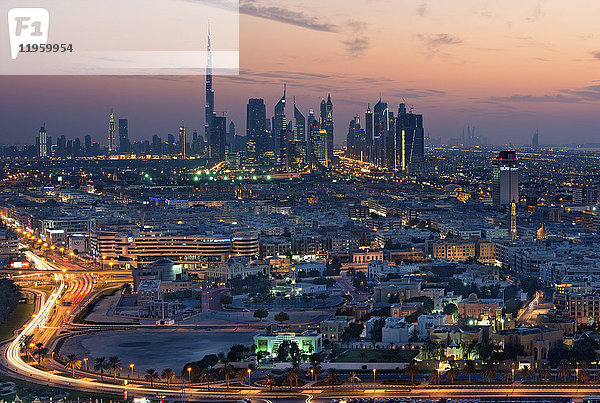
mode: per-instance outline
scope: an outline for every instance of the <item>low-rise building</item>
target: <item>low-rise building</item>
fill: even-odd
[[[256,352],[265,351],[268,355],[268,357],[276,357],[280,345],[285,341],[292,343],[296,343],[301,351],[307,354],[320,353],[322,350],[322,334],[316,331],[295,329],[277,329],[269,333],[260,334],[254,336],[254,344],[256,347]]]
[[[342,340],[342,335],[346,329],[350,324],[354,323],[354,319],[343,316],[337,316],[325,320],[320,323],[320,332],[324,340],[334,341],[337,342]]]

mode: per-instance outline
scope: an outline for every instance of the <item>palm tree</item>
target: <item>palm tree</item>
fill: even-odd
[[[333,368],[331,368],[327,370],[327,375],[325,379],[325,383],[332,386],[332,391],[333,389],[334,391],[335,385],[340,383],[340,379],[338,375],[337,376],[337,371]]]
[[[112,356],[108,358],[107,369],[109,369],[113,371],[114,381],[116,383],[117,370],[118,371],[122,369],[122,364],[120,360],[117,356]]]
[[[561,360],[559,364],[557,374],[559,377],[563,377],[564,382],[567,382],[567,379],[571,376],[572,368],[570,364],[567,360]]]
[[[38,357],[38,364],[42,365],[41,364],[41,361],[46,357],[48,353],[48,349],[43,347],[43,343],[38,343],[36,344],[36,348],[33,352],[33,355]]]
[[[525,380],[526,382],[528,377],[533,376],[533,371],[530,367],[526,366],[519,370],[519,376]]]
[[[26,356],[29,356],[33,342],[34,335],[26,335],[21,338],[20,345],[21,349],[25,351]]]
[[[314,376],[315,382],[318,378],[318,377],[323,371],[322,367],[320,366],[318,362],[314,362],[311,366],[310,369],[312,374],[314,374]]]
[[[491,382],[494,377],[495,377],[497,373],[497,369],[495,365],[491,362],[489,362],[484,364],[481,370],[481,375],[483,378],[488,380],[488,382]]]
[[[265,378],[263,382],[263,384],[270,387],[270,391],[272,392],[273,386],[275,384],[275,380],[273,376],[274,375],[268,374]]]
[[[546,363],[543,363],[537,368],[536,373],[538,377],[541,381],[548,381],[551,375],[551,370],[550,366]]]
[[[151,388],[153,385],[154,380],[159,379],[160,377],[159,373],[154,369],[152,368],[146,370],[145,379],[146,381],[150,382]]]
[[[235,376],[236,376],[236,380],[241,384],[243,385],[246,381],[248,377],[248,374],[246,370],[241,369],[239,370],[238,370]]]
[[[231,365],[226,359],[222,368],[221,367],[221,372],[224,376],[226,380],[227,386],[227,390],[229,390],[229,381],[231,376],[234,375],[234,369],[232,365]]]
[[[471,375],[475,373],[476,371],[476,366],[474,361],[469,359],[465,361],[463,369],[463,373],[467,375],[468,377],[468,382],[471,383]]]
[[[346,379],[346,382],[351,382],[352,387],[354,388],[355,381],[356,382],[361,382],[361,380],[357,375],[355,371],[352,371]]]
[[[167,368],[162,371],[161,378],[166,380],[167,384],[167,386],[170,386],[170,384],[174,378],[176,376],[175,375],[174,371],[170,368]]]
[[[412,360],[405,368],[405,373],[409,374],[411,377],[411,384],[415,383],[414,382],[414,375],[419,373],[419,367],[416,361]]]
[[[95,358],[94,369],[95,371],[99,371],[101,375],[101,381],[103,381],[103,376],[104,370],[108,369],[108,364],[105,357],[97,357],[99,358]]]
[[[65,368],[72,370],[72,375],[74,378],[74,371],[80,369],[82,363],[75,354],[71,354],[66,357],[67,361],[65,365]]]
[[[583,383],[587,383],[590,379],[590,371],[589,371],[587,362],[583,361],[582,362],[578,364],[578,369],[577,373],[578,377],[578,381],[580,381]]]
[[[455,361],[451,360],[450,362],[449,360],[450,369],[446,372],[446,376],[450,379],[452,384],[453,384],[454,380],[458,376],[460,372]]]
[[[207,390],[210,390],[210,383],[214,378],[214,377],[213,373],[207,370],[208,371],[202,371],[199,376],[199,378],[200,382],[207,383]]]

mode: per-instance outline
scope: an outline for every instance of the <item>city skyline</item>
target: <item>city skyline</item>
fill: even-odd
[[[243,130],[247,98],[265,98],[268,111],[277,100],[281,85],[287,82],[289,95],[296,95],[298,109],[304,113],[317,108],[321,98],[330,91],[336,102],[335,143],[344,143],[347,124],[355,114],[363,114],[367,103],[375,104],[380,94],[394,108],[404,99],[427,118],[426,131],[434,138],[458,138],[463,127],[471,125],[492,144],[515,143],[539,130],[541,144],[562,144],[567,130],[569,142],[590,142],[600,123],[594,114],[599,100],[595,72],[598,60],[590,16],[595,14],[597,6],[583,2],[567,11],[562,10],[557,1],[526,5],[509,2],[504,5],[483,5],[470,1],[457,1],[451,10],[446,6],[429,2],[405,5],[395,19],[385,13],[388,1],[372,1],[367,9],[357,2],[345,2],[343,11],[335,1],[320,13],[313,2],[304,7],[274,5],[269,2],[247,1],[241,3],[240,76],[216,76],[214,84],[220,95],[214,109],[219,114],[224,111]],[[131,139],[137,140],[176,131],[182,119],[190,127],[201,129],[204,124],[202,113],[197,112],[204,107],[204,77],[2,77],[0,83],[3,96],[0,142],[9,143],[16,138],[32,142],[41,123],[46,121],[48,129],[71,138],[91,134],[95,142],[104,140],[104,123],[106,111],[113,109],[131,120]],[[566,26],[560,23],[564,17],[577,18],[579,23]],[[561,26],[560,33],[553,30],[553,26]],[[398,52],[387,52],[390,46]],[[324,45],[312,46],[320,40]]]

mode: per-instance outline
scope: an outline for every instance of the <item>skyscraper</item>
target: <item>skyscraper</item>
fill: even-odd
[[[119,149],[120,153],[126,153],[130,152],[130,144],[128,136],[128,119],[119,119]]]
[[[38,156],[41,157],[47,157],[48,153],[47,140],[47,135],[45,127],[45,124],[40,127],[38,135],[38,139],[37,143],[38,149]]]
[[[92,146],[91,135],[86,135],[84,139],[85,154],[89,156],[90,155],[92,154]]]
[[[211,134],[213,121],[215,117],[214,104],[214,92],[213,87],[212,64],[211,37],[210,36],[210,26],[208,30],[207,55],[206,82],[205,103],[205,138],[208,139]]]
[[[407,170],[410,164],[419,163],[424,162],[424,137],[423,116],[419,114],[415,114],[411,111],[407,112],[405,103],[399,105],[396,127],[396,132],[397,142],[401,148],[398,152],[398,169]]]
[[[284,90],[282,98],[277,103],[274,108],[274,112],[272,132],[275,140],[275,151],[277,155],[281,155],[281,138],[286,135],[286,118],[285,114],[286,94],[286,86],[284,83]]]
[[[532,147],[534,148],[538,148],[539,146],[539,132],[536,128],[536,130],[534,133],[532,140]]]
[[[383,166],[384,162],[384,138],[387,125],[387,112],[388,110],[387,103],[382,102],[381,97],[374,107],[373,114],[374,125],[373,138],[374,147],[373,152],[373,162],[378,165]]]
[[[365,114],[365,120],[366,154],[366,158],[368,162],[373,162],[373,113],[369,104]]]
[[[225,160],[226,129],[226,118],[222,116],[215,116],[212,123],[211,132],[209,138],[209,158],[214,162],[220,162]]]
[[[493,205],[497,207],[508,206],[512,201],[519,203],[519,186],[518,159],[515,151],[500,151],[497,157],[492,159],[493,168],[492,191]]]
[[[112,111],[111,112],[109,116],[109,125],[108,146],[108,152],[113,154],[116,150],[115,126],[115,124],[114,115]]]
[[[334,133],[333,110],[333,105],[330,94],[329,94],[326,102],[323,98],[320,106],[321,128],[325,130],[327,134],[327,152],[326,156],[328,161],[327,167],[330,164],[333,158]]]
[[[179,146],[180,150],[179,152],[180,156],[184,159],[187,157],[186,152],[187,145],[186,130],[185,126],[182,124],[179,129]]]
[[[297,163],[305,163],[307,160],[306,151],[307,153],[306,140],[306,120],[304,116],[301,112],[296,106],[295,97],[294,100],[294,118],[293,139],[294,157]]]
[[[267,151],[270,141],[267,136],[266,125],[266,107],[263,99],[249,99],[247,106],[246,137],[248,152],[253,156],[259,155]]]
[[[318,169],[321,167],[327,167],[327,134],[325,129],[321,129],[320,123],[316,120],[312,120],[309,124],[309,162],[311,169]]]

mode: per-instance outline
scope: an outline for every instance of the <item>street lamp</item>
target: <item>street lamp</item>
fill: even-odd
[[[314,383],[315,380],[314,379],[314,370],[312,367],[310,370],[311,376],[311,381],[312,379]]]
[[[248,385],[250,388],[251,384],[251,368],[249,368],[247,369],[248,377]]]
[[[372,373],[373,371],[373,383],[375,383],[376,372],[376,368],[373,368]]]
[[[188,374],[188,381],[190,382],[188,382],[191,386],[191,367],[189,367],[187,368]]]
[[[133,378],[134,372],[134,366],[136,366],[132,363],[130,365],[131,371],[131,375]]]
[[[577,366],[576,371],[576,384],[578,384],[578,375],[579,369]]]
[[[88,368],[87,363],[88,359],[86,356],[84,359],[83,357],[83,361],[85,364],[85,370],[88,371]]]

